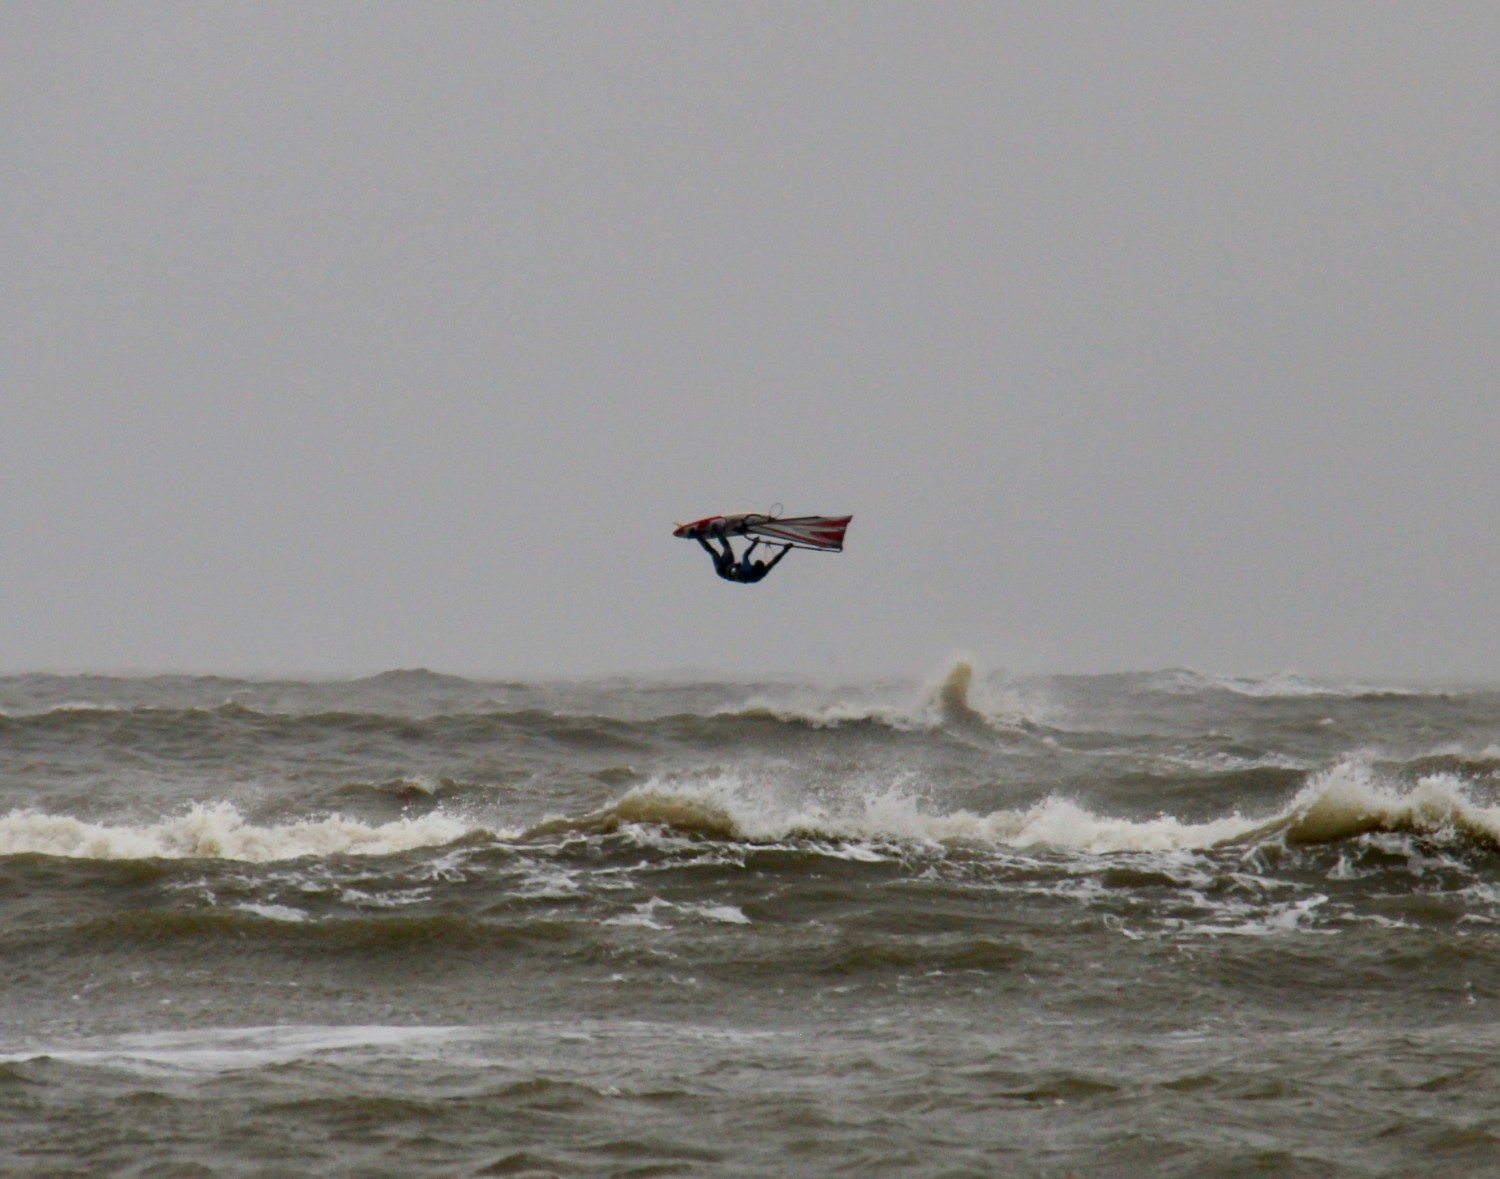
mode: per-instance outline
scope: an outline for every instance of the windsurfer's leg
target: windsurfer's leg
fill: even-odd
[[[695,538],[703,549],[709,554],[716,564],[726,559],[725,554],[729,548],[727,540],[720,539],[726,552],[722,552],[717,548],[706,538],[700,535]]]
[[[711,556],[716,573],[722,578],[730,578],[734,563],[733,555],[727,540],[724,541],[724,552],[716,548],[703,536],[696,537],[701,547]]]
[[[714,555],[715,569],[719,576],[733,581],[737,563],[733,549],[727,537],[721,538],[722,552],[713,549]]]

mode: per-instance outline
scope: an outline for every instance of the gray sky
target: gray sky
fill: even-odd
[[[1210,671],[1500,679],[1500,6],[1447,4],[81,4],[17,1],[0,6],[0,668],[345,673],[413,665],[469,673],[562,674],[669,669],[923,675],[963,651],[995,669],[1073,671],[1186,665]],[[794,554],[761,586],[723,584],[673,522],[778,503],[790,513],[855,513],[844,555]]]

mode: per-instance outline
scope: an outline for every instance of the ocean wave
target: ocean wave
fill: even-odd
[[[492,696],[467,700],[423,696],[414,689],[434,682],[431,673],[390,673],[351,685],[391,689],[381,693],[352,693],[334,701],[326,692],[302,698],[288,690],[272,699],[246,699],[237,694],[215,701],[122,703],[78,696],[37,709],[0,711],[0,731],[43,739],[103,738],[128,743],[147,738],[220,741],[224,738],[325,741],[350,735],[465,745],[532,738],[570,748],[630,750],[764,740],[825,730],[900,735],[941,731],[952,736],[1011,739],[1040,731],[1013,699],[976,675],[972,662],[959,659],[922,687],[891,685],[841,689],[834,694],[806,685],[756,689],[739,703],[725,702],[721,691],[704,694],[701,711],[679,693],[671,702],[678,711],[624,715],[566,707],[499,707]],[[553,704],[601,704],[601,700],[557,700]]]
[[[1418,777],[1414,784],[1383,780],[1372,768],[1362,762],[1347,762],[1319,775],[1300,792],[1286,812],[1274,822],[1290,843],[1333,843],[1373,832],[1425,835],[1443,840],[1468,841],[1492,850],[1500,850],[1500,806],[1483,804],[1473,796],[1473,784],[1454,774],[1443,772]]]
[[[900,788],[851,794],[835,802],[808,800],[790,804],[763,797],[730,776],[700,786],[650,784],[634,789],[615,804],[579,818],[555,820],[527,832],[531,837],[569,830],[609,833],[642,825],[662,827],[692,837],[752,843],[817,840],[862,844],[932,844],[1102,852],[1208,848],[1235,840],[1258,826],[1257,821],[1236,816],[1195,824],[1167,816],[1141,821],[1098,815],[1067,798],[1050,797],[1029,808],[978,814],[966,810],[944,811]]]
[[[540,709],[470,712],[416,716],[398,712],[356,711],[277,712],[230,701],[215,706],[114,708],[85,706],[0,716],[0,732],[41,740],[101,739],[124,744],[167,740],[204,743],[218,752],[225,740],[329,742],[352,737],[377,737],[405,743],[424,742],[437,746],[465,746],[533,739],[572,749],[636,751],[659,739],[674,739],[679,735],[670,718],[641,722],[602,716],[562,714]],[[688,718],[700,725],[710,723],[703,718]]]
[[[1348,761],[1309,777],[1282,806],[1266,814],[1229,813],[1196,821],[1165,813],[1139,818],[1101,813],[1075,798],[1052,794],[1029,806],[985,812],[947,808],[907,777],[886,785],[870,782],[812,794],[744,772],[723,771],[701,779],[649,779],[603,807],[512,828],[458,817],[443,809],[372,824],[334,814],[277,824],[252,823],[230,803],[202,804],[155,822],[107,824],[32,810],[14,810],[0,819],[0,855],[39,855],[104,860],[209,858],[257,863],[311,857],[387,855],[474,839],[542,845],[575,836],[624,835],[641,844],[660,844],[662,838],[740,844],[818,844],[843,857],[882,859],[903,845],[1091,854],[1210,850],[1237,846],[1330,844],[1376,833],[1413,836],[1500,851],[1500,807],[1475,796],[1482,786],[1447,772],[1420,775],[1412,782],[1362,761]]]
[[[533,1017],[522,1020],[464,1024],[281,1024],[204,1027],[70,1038],[43,1038],[0,1044],[0,1065],[36,1062],[135,1070],[156,1075],[229,1073],[312,1060],[353,1062],[430,1060],[471,1064],[478,1070],[510,1070],[538,1044],[594,1046],[618,1051],[624,1058],[639,1059],[644,1048],[666,1042],[686,1048],[703,1044],[722,1054],[773,1043],[794,1033],[719,1027],[679,1021],[661,1023],[613,1018],[551,1020]],[[566,1089],[567,1083],[532,1077],[505,1085],[498,1091]]]
[[[1015,700],[994,700],[990,688],[975,689],[976,668],[970,659],[958,659],[908,700],[896,702],[857,697],[861,694],[850,690],[831,702],[807,700],[793,702],[775,701],[759,695],[740,707],[723,709],[716,715],[769,718],[786,723],[818,728],[866,725],[883,726],[899,732],[931,731],[941,729],[974,729],[1011,735],[1036,729]]]
[[[221,741],[226,735],[234,738],[325,741],[351,736],[465,745],[533,739],[572,749],[637,751],[657,743],[725,743],[780,729],[833,729],[873,724],[898,732],[934,727],[938,722],[921,719],[894,708],[887,710],[845,704],[805,711],[759,703],[711,713],[680,713],[642,719],[560,712],[537,708],[439,713],[417,716],[399,712],[336,710],[301,712],[274,711],[230,701],[214,706],[122,708],[81,703],[37,712],[0,713],[0,732],[56,739],[85,735],[127,742],[141,738]]]
[[[180,943],[208,953],[231,944],[241,953],[257,948],[273,950],[291,948],[305,954],[402,954],[438,946],[505,953],[532,947],[553,948],[587,939],[587,933],[577,921],[545,917],[499,922],[456,913],[345,915],[304,920],[288,915],[298,912],[286,906],[252,905],[191,910],[142,909],[88,919],[71,928],[66,935],[75,945],[96,953],[104,949]],[[32,933],[10,941],[11,946],[54,944],[59,936],[56,928],[43,935]]]
[[[275,1025],[129,1034],[75,1042],[47,1043],[19,1049],[12,1047],[0,1052],[0,1062],[11,1063],[45,1060],[74,1065],[132,1069],[151,1074],[216,1073],[285,1064],[332,1053],[353,1053],[363,1057],[391,1055],[409,1056],[413,1051],[437,1054],[456,1041],[476,1038],[480,1029],[434,1026],[313,1026]]]
[[[104,824],[30,810],[14,810],[0,819],[0,856],[32,854],[85,859],[116,860],[207,858],[259,862],[340,855],[385,855],[448,844],[472,832],[472,826],[440,812],[373,825],[335,815],[270,825],[249,822],[230,802],[196,806],[179,815],[144,824]]]
[[[1269,699],[1278,698],[1413,699],[1444,694],[1416,689],[1355,683],[1338,683],[1311,678],[1292,671],[1281,671],[1258,675],[1240,676],[1207,674],[1180,667],[1147,673],[1129,673],[1127,678],[1139,678],[1148,690],[1174,695],[1194,695],[1216,691],[1250,698]]]
[[[393,669],[349,681],[353,684],[359,685],[389,687],[406,690],[436,688],[471,688],[483,682],[449,674],[436,672],[425,668]]]
[[[1310,777],[1285,805],[1271,814],[1252,816],[1233,811],[1221,817],[1195,822],[1164,814],[1141,819],[1100,814],[1073,799],[1052,795],[1026,808],[979,813],[941,809],[931,800],[902,787],[850,791],[840,798],[789,800],[730,773],[702,783],[648,783],[630,791],[616,803],[584,816],[557,819],[528,831],[531,839],[567,831],[611,833],[643,825],[664,828],[689,837],[755,843],[815,839],[867,844],[916,843],[1103,854],[1125,852],[1194,851],[1271,842],[1298,844],[1334,843],[1373,832],[1412,833],[1500,850],[1500,808],[1474,799],[1471,784],[1449,773],[1422,776],[1414,784],[1386,780],[1366,763],[1350,761]]]

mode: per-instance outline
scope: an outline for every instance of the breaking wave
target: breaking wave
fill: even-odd
[[[1031,731],[1034,727],[1020,706],[1012,699],[990,699],[994,691],[985,685],[975,689],[975,666],[969,659],[958,659],[934,680],[918,691],[915,699],[883,700],[852,692],[831,703],[809,701],[801,704],[755,698],[741,708],[722,710],[718,715],[767,717],[784,722],[826,728],[871,722],[901,731],[981,729],[1002,732]]]
[[[352,734],[410,741],[479,743],[534,738],[590,748],[638,749],[659,742],[679,743],[743,738],[747,728],[763,733],[767,722],[791,729],[879,728],[895,733],[937,731],[1010,735],[1035,728],[1014,701],[1005,699],[989,683],[977,683],[973,663],[958,659],[935,680],[913,692],[911,685],[847,689],[832,700],[819,689],[794,687],[759,692],[738,703],[724,703],[706,712],[694,710],[623,716],[541,707],[497,708],[492,698],[414,714],[394,699],[390,709],[352,710],[346,707],[290,710],[232,699],[212,704],[127,706],[77,699],[30,711],[0,711],[0,731],[31,739],[102,734],[117,741],[163,738],[214,742],[268,737],[328,741]],[[401,685],[409,673],[389,673],[390,678],[361,682]]]
[[[1285,816],[1277,820],[1290,843],[1323,843],[1340,841],[1376,831],[1425,835],[1440,839],[1475,843],[1492,850],[1500,850],[1500,805],[1487,804],[1473,797],[1474,786],[1454,774],[1444,772],[1418,777],[1414,785],[1383,782],[1372,769],[1358,762],[1346,762],[1318,776],[1298,794]]]
[[[649,780],[599,809],[509,828],[477,823],[440,810],[373,824],[335,814],[276,824],[253,823],[231,803],[197,804],[180,814],[141,824],[107,824],[33,810],[14,810],[0,819],[0,856],[37,855],[100,860],[201,858],[256,862],[350,855],[379,856],[447,845],[468,838],[537,843],[575,835],[630,833],[648,841],[652,830],[690,839],[761,845],[812,840],[856,847],[901,844],[1094,854],[1207,850],[1233,846],[1329,844],[1384,831],[1500,851],[1500,805],[1477,797],[1482,787],[1447,770],[1423,775],[1410,782],[1390,779],[1365,762],[1347,761],[1308,778],[1282,806],[1268,814],[1246,815],[1237,810],[1198,822],[1163,813],[1146,818],[1101,814],[1065,796],[1053,795],[1025,807],[978,812],[947,808],[908,780],[883,785],[867,784],[812,794],[730,771],[703,780]]]
[[[92,823],[68,816],[16,809],[0,819],[0,856],[32,854],[98,860],[210,858],[254,862],[340,855],[385,855],[447,844],[470,833],[472,827],[440,812],[373,825],[335,815],[266,826],[250,822],[230,803],[195,806],[183,814],[142,825]]]
[[[1379,831],[1430,836],[1500,850],[1500,805],[1488,805],[1473,797],[1473,785],[1447,772],[1420,777],[1413,786],[1385,781],[1363,762],[1345,762],[1310,778],[1282,808],[1268,815],[1248,816],[1237,812],[1197,823],[1166,814],[1136,819],[1098,814],[1065,797],[1051,796],[1029,807],[981,813],[938,810],[930,800],[901,787],[851,794],[839,799],[786,801],[732,775],[697,784],[650,783],[632,790],[616,803],[586,816],[554,820],[527,833],[535,836],[567,831],[610,832],[638,825],[656,826],[698,838],[759,843],[801,839],[883,843],[907,842],[1099,854],[1179,850],[1202,851],[1230,845],[1332,843]]]
[[[564,831],[611,832],[633,826],[659,826],[691,837],[753,843],[769,843],[810,839],[862,844],[916,843],[976,847],[1071,850],[1095,853],[1213,847],[1239,838],[1263,824],[1235,816],[1196,825],[1168,816],[1142,821],[1097,815],[1067,799],[1051,797],[1025,809],[976,814],[965,810],[938,812],[927,801],[900,788],[853,796],[834,803],[811,801],[789,804],[766,800],[731,778],[697,786],[649,784],[631,791],[617,803],[581,818],[556,820],[527,832],[534,836]]]

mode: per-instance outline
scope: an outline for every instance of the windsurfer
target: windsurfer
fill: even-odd
[[[737,559],[727,536],[720,533],[723,551],[715,549],[702,535],[695,537],[712,558],[717,575],[726,580],[744,584],[754,583],[763,579],[787,553],[792,546],[785,544],[771,561],[752,560],[753,551],[762,542],[757,538],[753,539],[742,555]]]

